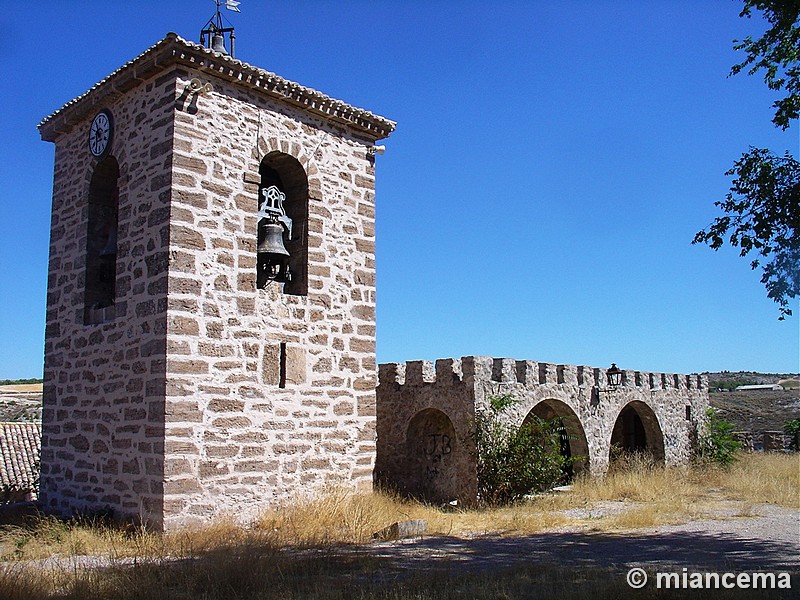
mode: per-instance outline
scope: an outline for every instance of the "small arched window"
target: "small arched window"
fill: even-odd
[[[308,238],[307,234],[308,212],[308,179],[305,171],[299,161],[291,155],[275,151],[266,155],[260,164],[259,209],[264,201],[264,191],[273,186],[277,187],[285,196],[283,207],[292,224],[291,233],[284,231],[282,241],[285,248],[289,253],[287,265],[291,276],[283,285],[283,293],[294,295],[308,295]],[[264,254],[259,254],[257,260],[257,288],[264,288],[269,283]],[[259,223],[257,243],[261,246],[265,237],[265,230]]]
[[[108,157],[97,164],[92,175],[89,188],[87,233],[86,242],[86,257],[84,319],[85,324],[102,323],[113,319],[116,288],[117,237],[119,198],[119,165],[113,157]]]

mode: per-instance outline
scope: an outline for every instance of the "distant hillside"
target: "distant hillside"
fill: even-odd
[[[736,430],[760,432],[767,431],[781,431],[787,421],[800,417],[800,389],[788,385],[789,381],[800,380],[798,374],[775,373],[771,374],[747,371],[730,372],[724,371],[715,373],[707,373],[709,382],[709,398],[711,406],[718,408],[722,417],[735,425]],[[743,385],[759,385],[780,383],[787,388],[783,391],[760,390],[756,391],[735,391],[736,387]]]
[[[29,384],[39,384],[43,383],[43,379],[32,378],[28,379],[0,379],[0,386],[16,385]]]
[[[43,383],[17,383],[13,385],[0,385],[0,422],[28,422],[41,420],[42,396]]]
[[[712,407],[719,409],[721,416],[726,420],[734,424],[737,431],[782,431],[787,421],[793,419],[800,418],[800,399],[797,390],[778,392],[774,391],[718,392],[710,392],[709,400]]]
[[[744,371],[730,372],[732,371],[721,371],[723,372],[704,373],[708,376],[709,386],[709,390],[732,390],[741,385],[753,385],[774,384],[782,382],[786,380],[800,380],[800,374],[774,374]]]

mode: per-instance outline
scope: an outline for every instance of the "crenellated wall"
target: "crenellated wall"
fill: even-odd
[[[613,388],[607,385],[607,369],[502,358],[468,356],[462,358],[380,365],[377,395],[377,435],[376,482],[410,495],[440,502],[455,498],[466,504],[475,503],[477,490],[471,430],[476,408],[486,404],[491,396],[511,394],[521,401],[508,416],[520,425],[530,413],[546,419],[561,417],[570,436],[570,451],[573,457],[585,457],[575,464],[576,470],[588,469],[593,473],[603,473],[608,468],[612,441],[623,446],[641,444],[659,461],[669,465],[683,464],[690,458],[690,439],[698,426],[708,404],[707,382],[704,376],[624,370],[621,385]],[[454,434],[447,447],[441,446],[448,420]]]

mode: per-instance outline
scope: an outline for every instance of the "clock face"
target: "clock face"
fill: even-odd
[[[88,143],[89,149],[92,155],[96,158],[100,158],[104,156],[110,148],[112,135],[112,118],[111,113],[107,110],[103,110],[96,115],[91,124]]]

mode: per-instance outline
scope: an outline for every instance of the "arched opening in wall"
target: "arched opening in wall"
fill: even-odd
[[[528,422],[534,416],[546,421],[555,421],[563,427],[560,439],[560,454],[570,460],[563,470],[563,479],[565,483],[572,480],[576,474],[588,469],[589,463],[589,453],[588,444],[584,429],[576,413],[565,402],[555,399],[546,399],[535,405],[528,414],[523,423]]]
[[[286,196],[283,205],[287,218],[291,219],[291,233],[283,226],[282,242],[289,255],[287,262],[290,278],[283,282],[283,293],[294,295],[308,295],[308,180],[306,172],[298,160],[289,154],[273,151],[265,156],[260,164],[259,209],[265,201],[264,191],[274,185]],[[257,288],[264,288],[271,281],[267,272],[267,260],[264,254],[259,253],[257,259]],[[267,230],[259,222],[257,243],[261,248],[267,234]]]
[[[650,406],[640,401],[633,401],[624,406],[617,418],[611,435],[609,457],[612,464],[626,461],[633,455],[642,455],[658,464],[663,464],[665,457],[663,432],[656,415]]]
[[[119,203],[119,165],[114,157],[109,157],[96,164],[89,185],[84,302],[84,324],[102,323],[114,318],[114,305],[116,294],[117,235]]]
[[[401,491],[416,499],[436,503],[448,502],[458,496],[458,474],[454,453],[457,449],[457,441],[453,425],[449,417],[443,412],[437,409],[430,408],[418,412],[410,421],[406,434],[406,459],[405,472],[400,479],[403,483]]]

